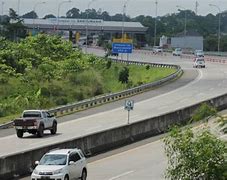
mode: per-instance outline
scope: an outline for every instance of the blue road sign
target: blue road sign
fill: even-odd
[[[112,53],[132,53],[133,45],[130,43],[112,43]]]

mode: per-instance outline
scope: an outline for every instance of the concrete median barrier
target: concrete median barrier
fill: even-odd
[[[35,161],[40,159],[42,155],[52,149],[59,148],[73,148],[77,147],[82,149],[87,156],[91,156],[122,146],[126,145],[134,141],[142,140],[142,139],[156,135],[167,131],[169,127],[175,124],[183,124],[187,123],[192,116],[202,103],[206,103],[215,107],[219,110],[227,108],[227,94],[221,96],[196,104],[192,106],[183,108],[176,111],[165,114],[159,116],[146,119],[142,121],[123,126],[110,129],[80,137],[63,142],[61,142],[22,152],[3,157],[0,157],[0,180],[6,180],[23,175],[27,175],[31,172],[31,168],[34,164]]]

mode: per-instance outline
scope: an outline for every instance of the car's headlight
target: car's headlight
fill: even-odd
[[[34,174],[38,175],[39,174],[39,170],[38,172],[35,168],[33,171],[33,175]]]
[[[63,169],[60,169],[55,171],[54,170],[53,174],[61,174]]]

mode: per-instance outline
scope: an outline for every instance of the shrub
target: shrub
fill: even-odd
[[[66,105],[68,102],[67,98],[63,97],[60,97],[55,100],[56,105]]]
[[[41,90],[41,95],[46,97],[50,97],[51,94],[48,88],[44,87],[42,87]]]
[[[210,106],[205,103],[203,103],[192,117],[192,121],[197,121],[201,120],[205,118],[209,118],[211,116],[216,115],[217,111],[216,109]]]
[[[112,64],[112,61],[110,60],[108,60],[106,64],[106,69],[110,69]]]
[[[146,70],[149,70],[150,69],[150,65],[146,65]]]
[[[9,79],[8,77],[0,74],[0,84],[4,84],[8,83]]]
[[[129,69],[126,67],[124,67],[123,70],[121,70],[119,74],[119,78],[118,78],[121,83],[128,83],[129,77]]]

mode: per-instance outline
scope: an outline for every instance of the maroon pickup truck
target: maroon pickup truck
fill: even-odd
[[[57,121],[55,117],[49,114],[49,112],[42,110],[25,110],[22,114],[21,118],[18,118],[14,120],[14,126],[16,130],[17,136],[20,138],[22,138],[24,133],[27,132],[33,134],[37,134],[38,137],[42,137],[44,134],[44,130],[50,130],[51,134],[56,134],[57,130]]]

